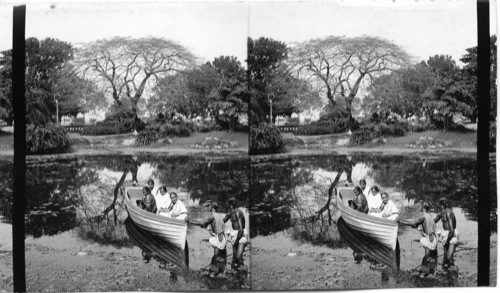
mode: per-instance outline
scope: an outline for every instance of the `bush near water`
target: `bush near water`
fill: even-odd
[[[363,124],[356,130],[353,133],[350,140],[350,144],[355,146],[359,146],[371,141],[377,138],[390,137],[400,137],[404,136],[406,132],[410,131],[410,127],[407,122],[403,122],[397,121],[398,122],[388,123],[383,122],[379,123],[373,123],[371,122]]]
[[[294,132],[294,135],[319,135],[332,134],[345,132],[349,129],[348,124],[341,120],[334,121],[321,121],[313,122],[307,125],[301,126],[298,130]]]
[[[93,125],[87,127],[83,130],[82,135],[109,135],[127,133],[133,132],[135,130],[139,131],[145,128],[145,123],[136,117],[132,112],[124,110],[120,110],[108,116],[107,116],[105,120],[97,123]]]
[[[250,155],[266,154],[281,153],[285,152],[284,142],[281,134],[278,128],[273,126],[269,126],[265,123],[261,123],[258,127],[252,127],[250,133]]]
[[[191,134],[191,128],[185,123],[176,124],[164,123],[155,123],[148,125],[145,129],[138,133],[136,140],[136,146],[146,146],[151,144],[161,139],[175,137],[189,137]]]
[[[27,154],[47,154],[66,153],[71,152],[71,144],[66,131],[63,127],[51,123],[44,125],[29,124],[26,129],[26,150]]]

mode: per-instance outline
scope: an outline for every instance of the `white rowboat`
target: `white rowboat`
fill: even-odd
[[[395,221],[368,215],[357,211],[348,206],[347,201],[355,196],[353,188],[339,188],[337,192],[337,205],[345,222],[352,228],[377,241],[385,245],[389,246],[392,250],[396,250],[397,237],[398,233],[398,223]]]
[[[158,215],[144,210],[137,205],[136,201],[142,199],[143,196],[141,187],[129,187],[125,189],[126,196],[125,202],[129,216],[137,226],[154,234],[184,250],[186,241],[187,231],[187,223],[185,220],[181,220]]]

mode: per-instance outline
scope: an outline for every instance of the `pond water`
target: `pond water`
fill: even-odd
[[[293,289],[366,288],[430,286],[474,286],[476,276],[472,276],[477,270],[477,212],[477,174],[475,157],[444,158],[422,158],[406,156],[379,156],[356,154],[351,156],[300,156],[269,160],[253,160],[251,173],[252,191],[250,206],[251,215],[252,259],[254,273],[251,284],[259,284],[254,289],[272,290],[280,288]],[[337,187],[353,183],[357,186],[360,179],[365,179],[368,186],[378,185],[382,192],[386,191],[400,209],[402,218],[411,218],[420,215],[420,202],[429,200],[433,205],[432,215],[437,212],[437,200],[443,197],[447,198],[456,216],[460,239],[464,252],[458,254],[457,266],[466,267],[459,272],[461,277],[467,276],[471,284],[442,280],[431,283],[407,283],[400,279],[392,284],[383,283],[369,279],[370,272],[361,272],[358,266],[343,275],[337,268],[335,282],[331,283],[333,270],[325,274],[320,269],[335,269],[335,263],[328,264],[311,262],[309,272],[318,271],[308,279],[293,271],[303,272],[309,261],[301,257],[307,255],[313,259],[323,259],[316,254],[333,255],[332,259],[339,258],[350,264],[353,260],[350,249],[340,235],[336,224],[340,214],[337,210],[333,198],[328,203],[329,189],[338,174],[339,180]],[[401,271],[410,271],[421,263],[423,250],[417,241],[421,235],[414,229],[400,225],[398,236],[401,248]],[[495,165],[493,160],[490,166],[492,185],[491,191],[492,203],[490,214],[492,237],[496,237],[496,180]],[[265,279],[282,277],[276,286]],[[260,265],[264,258],[277,265]],[[317,276],[325,276],[326,283]],[[443,229],[440,222],[437,229]],[[345,264],[339,267],[350,267]]]
[[[238,205],[247,216],[250,161],[244,157],[221,158],[213,157],[162,156],[145,154],[134,156],[90,156],[73,159],[60,159],[41,162],[37,161],[28,162],[26,178],[26,203],[25,224],[26,234],[27,290],[44,290],[52,288],[58,291],[131,290],[147,289],[156,290],[187,290],[204,288],[219,289],[224,286],[229,289],[245,288],[249,283],[248,276],[224,274],[216,278],[209,278],[198,272],[209,265],[213,250],[208,242],[209,232],[197,226],[188,226],[189,260],[189,270],[176,273],[175,282],[147,282],[137,277],[149,270],[163,277],[167,272],[158,269],[159,262],[153,260],[146,264],[142,262],[141,249],[127,232],[126,220],[128,215],[124,203],[124,188],[136,180],[139,186],[146,186],[148,179],[152,178],[157,186],[165,185],[169,192],[176,192],[188,209],[189,218],[204,218],[210,214],[204,202],[217,201],[223,214],[228,211],[227,200],[234,196]],[[100,283],[81,266],[90,259],[97,268],[102,260],[104,269],[121,281],[117,284],[104,279]],[[44,282],[44,278],[56,278],[48,272],[63,274],[56,276],[67,280],[74,277],[76,281],[52,285]],[[11,203],[8,199],[1,207],[1,212],[8,223],[12,219]],[[7,177],[11,167],[8,163],[2,165],[3,178]],[[47,257],[47,262],[35,259],[40,254]],[[245,252],[245,265],[249,267],[248,252]],[[138,262],[143,270],[135,273],[131,269],[137,269]],[[128,269],[122,277],[117,271]],[[232,248],[228,248],[228,254],[232,253]],[[79,284],[86,279],[87,283]],[[4,186],[10,186],[8,181]],[[226,227],[230,226],[229,220]]]

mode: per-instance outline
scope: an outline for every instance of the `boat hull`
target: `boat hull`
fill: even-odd
[[[389,247],[393,250],[396,249],[398,229],[398,223],[394,221],[365,214],[357,211],[351,208],[346,204],[347,200],[353,198],[354,193],[352,188],[340,188],[337,193],[337,205],[346,224],[363,234]]]
[[[187,236],[187,221],[162,216],[146,211],[137,206],[136,201],[142,199],[142,189],[138,187],[130,187],[125,189],[126,197],[125,202],[128,213],[134,223],[141,228],[158,236],[172,244],[184,250]]]

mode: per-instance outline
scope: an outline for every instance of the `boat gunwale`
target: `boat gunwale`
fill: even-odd
[[[156,221],[156,222],[160,222],[163,224],[167,224],[171,225],[173,224],[181,226],[188,226],[188,224],[185,220],[181,220],[167,217],[159,215],[146,211],[142,209],[132,202],[132,201],[129,194],[128,193],[129,190],[142,190],[142,188],[138,187],[129,187],[125,188],[125,195],[126,193],[125,200],[127,208],[131,207],[133,212],[145,218]]]
[[[341,210],[341,211],[346,213],[353,217],[366,221],[381,225],[398,227],[398,223],[395,221],[387,219],[377,217],[362,213],[356,210],[349,208],[348,207],[340,197],[340,191],[343,189],[347,190],[348,189],[350,190],[350,188],[341,188],[337,191],[336,198],[337,196],[337,204]]]

